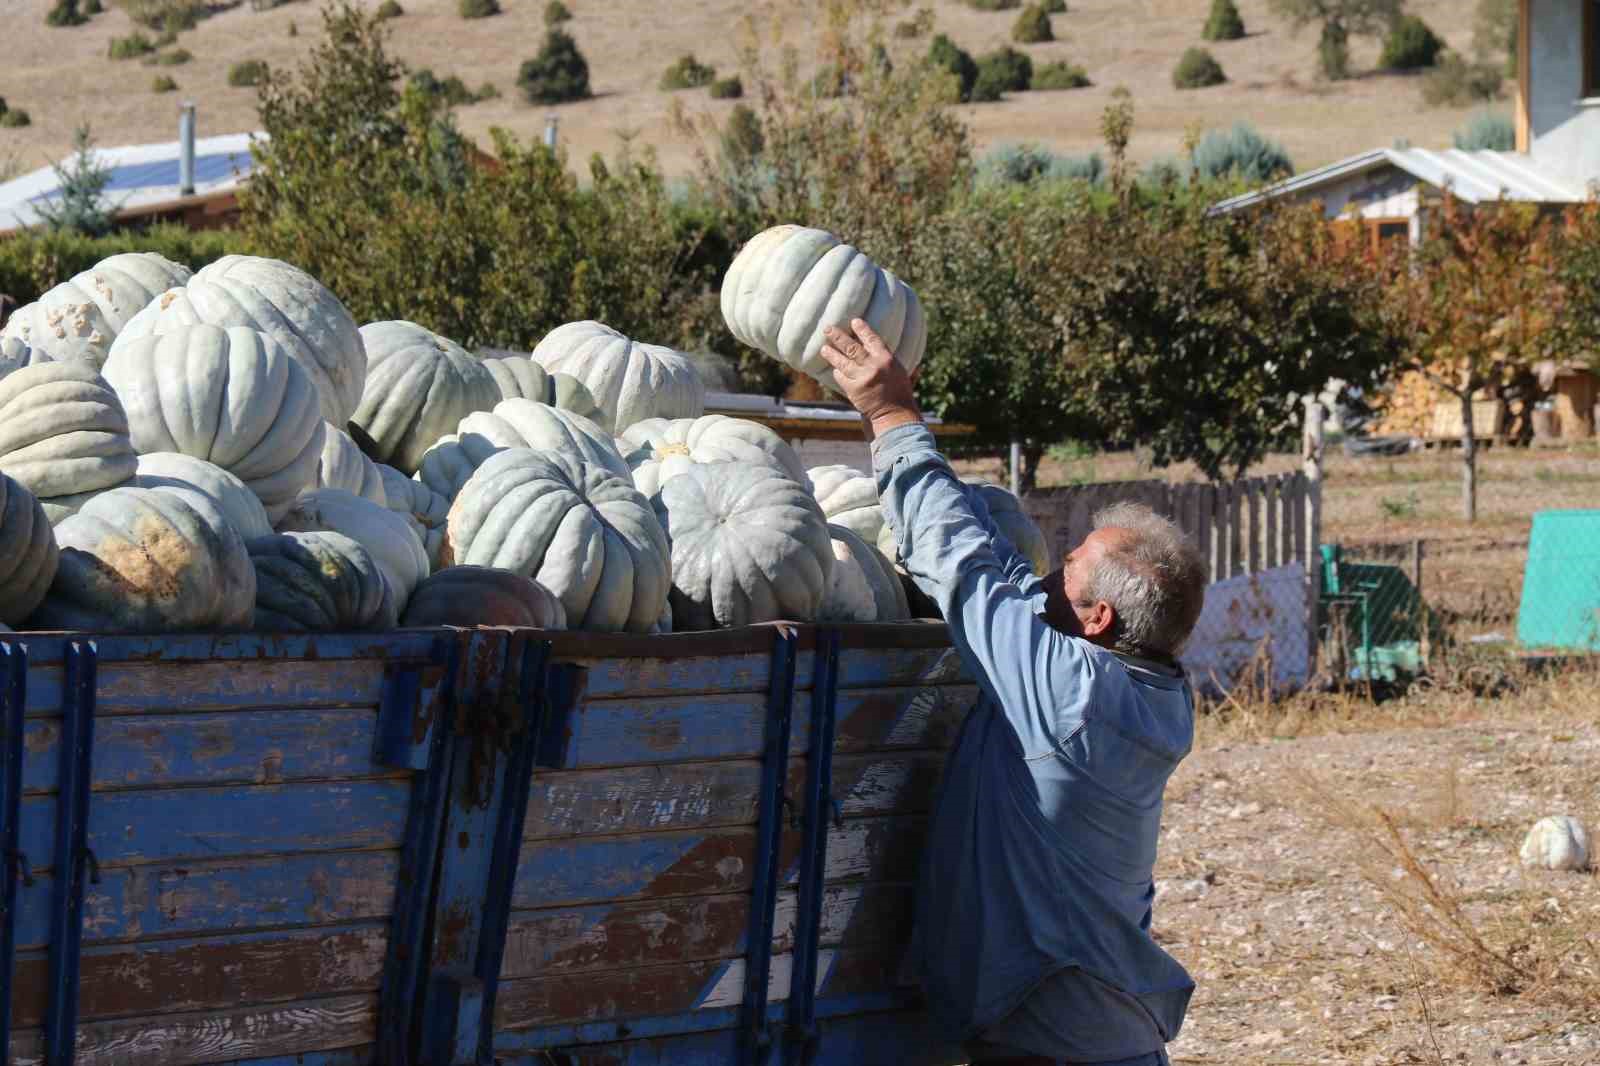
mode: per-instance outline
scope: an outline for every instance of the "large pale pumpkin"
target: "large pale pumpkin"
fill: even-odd
[[[845,526],[828,524],[834,563],[818,620],[844,622],[886,622],[903,621],[909,618],[909,608],[903,586],[893,567],[874,546]]]
[[[60,563],[45,599],[29,620],[32,628],[139,633],[243,629],[250,623],[255,597],[255,574],[242,538],[229,526],[207,521],[174,493],[136,488],[120,488],[100,493],[54,529],[60,549]]]
[[[345,425],[361,401],[367,366],[361,335],[353,318],[334,295],[309,274],[280,260],[231,254],[204,267],[180,288],[172,288],[158,296],[119,333],[112,351],[129,340],[200,323],[222,327],[243,326],[268,334],[306,370],[318,395],[322,418],[337,426]]]
[[[730,267],[721,289],[721,311],[734,338],[835,389],[832,369],[820,356],[826,326],[846,327],[855,317],[865,318],[908,371],[915,371],[925,353],[926,331],[923,310],[914,292],[892,273],[875,265],[867,256],[825,230],[783,224],[760,233],[745,245]]]
[[[810,621],[819,616],[834,561],[826,520],[808,490],[767,466],[736,463],[695,464],[664,483],[654,503],[671,539],[673,623],[678,630],[740,626],[777,620]]]
[[[548,589],[530,578],[502,569],[468,565],[460,565],[443,569],[423,582],[414,593],[402,620],[404,626],[506,626],[557,629],[566,629],[565,611],[560,599]]]
[[[201,323],[119,343],[105,367],[105,375],[126,407],[134,446],[140,452],[178,452],[214,463],[240,477],[256,494],[275,522],[300,492],[314,483],[325,436],[317,392],[309,375],[272,336],[239,325],[225,329]]]
[[[369,458],[350,435],[331,425],[325,425],[323,446],[320,454],[314,488],[329,488],[340,489],[368,499],[380,505],[388,506],[384,479],[378,465]]]
[[[1017,497],[1002,487],[984,482],[974,481],[969,483],[985,504],[995,527],[1029,563],[1034,573],[1043,576],[1052,570],[1050,549],[1045,536],[1039,526],[1026,513]]]
[[[417,476],[438,494],[453,500],[464,483],[488,457],[505,448],[526,448],[544,454],[564,454],[578,461],[595,464],[631,480],[630,471],[610,435],[592,421],[555,407],[525,399],[510,399],[497,404],[492,412],[480,412],[464,418],[453,435],[442,438],[424,457]]]
[[[134,487],[174,492],[202,516],[230,524],[246,543],[272,533],[270,520],[258,497],[239,478],[217,465],[179,453],[150,453],[139,457],[136,475],[130,484]]]
[[[325,531],[276,534],[252,540],[247,547],[257,577],[253,624],[256,631],[355,631],[393,628],[398,622],[393,592],[384,572],[364,546],[343,534]]]
[[[0,379],[14,371],[27,366],[55,361],[43,349],[31,347],[21,340],[11,337],[0,337]]]
[[[613,429],[609,417],[598,405],[591,391],[581,382],[569,374],[548,372],[528,355],[506,352],[499,354],[479,353],[483,366],[494,377],[504,399],[524,398],[564,409],[593,421],[609,432]]]
[[[0,379],[0,469],[40,499],[52,521],[59,521],[96,492],[122,484],[135,474],[137,459],[124,406],[92,364],[82,361],[40,363],[17,370]]]
[[[736,462],[770,467],[809,490],[811,482],[797,453],[771,429],[752,421],[713,414],[694,419],[647,419],[628,428],[620,439],[637,488],[648,496],[655,496],[663,483],[693,464]]]
[[[499,384],[483,363],[457,344],[409,321],[389,321],[367,324],[360,329],[367,358],[367,375],[360,403],[350,421],[362,428],[374,448],[372,458],[410,474],[415,472],[425,451],[441,437],[453,432],[461,420],[473,412],[490,410],[502,399]]]
[[[437,493],[419,480],[408,478],[393,467],[378,463],[377,468],[383,480],[386,503],[389,509],[405,517],[423,544],[432,567],[437,569],[443,546],[450,501]]]
[[[670,584],[670,551],[665,532],[646,498],[635,489],[628,478],[598,464],[585,463],[568,453],[507,449],[487,458],[462,488],[451,509],[443,565],[465,564],[497,567],[535,579],[561,599],[569,626],[581,629],[646,632],[660,620]]]
[[[681,353],[662,346],[639,343],[596,321],[566,323],[547,334],[533,350],[532,358],[550,372],[568,373],[586,386],[608,418],[610,431],[620,433],[635,423],[648,418],[695,418],[704,412],[705,388],[691,361]]]
[[[871,544],[875,544],[884,523],[884,519],[873,477],[847,465],[829,465],[812,468],[808,471],[817,501],[830,523],[842,526],[854,532]]]
[[[19,624],[30,615],[42,600],[57,569],[58,549],[51,525],[39,501],[24,487],[8,476],[0,473],[0,624]]]
[[[309,532],[328,531],[340,533],[360,543],[374,558],[390,580],[394,595],[396,613],[402,611],[413,590],[429,574],[430,564],[421,538],[415,533],[406,517],[370,500],[339,489],[321,489],[301,494],[275,528],[280,532]]]
[[[192,271],[155,253],[122,253],[105,259],[44,293],[39,300],[15,311],[7,321],[2,335],[18,340],[58,360],[83,360],[98,368],[104,363],[115,339],[131,320],[161,293],[190,281]]]

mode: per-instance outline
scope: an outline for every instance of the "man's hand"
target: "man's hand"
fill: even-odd
[[[833,369],[836,382],[846,399],[861,415],[869,439],[900,425],[921,421],[910,377],[879,336],[863,319],[852,320],[850,332],[831,326],[825,329],[826,342],[820,354]]]

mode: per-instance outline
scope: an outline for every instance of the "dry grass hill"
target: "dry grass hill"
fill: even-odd
[[[1026,46],[1037,62],[1065,58],[1086,66],[1093,88],[1016,94],[1004,102],[963,107],[981,149],[1006,142],[1035,141],[1069,153],[1098,148],[1098,119],[1114,87],[1125,85],[1134,92],[1138,124],[1131,151],[1138,162],[1177,153],[1187,124],[1222,125],[1243,118],[1284,143],[1301,169],[1403,138],[1418,146],[1446,147],[1468,111],[1425,108],[1415,77],[1370,73],[1335,85],[1314,76],[1315,28],[1296,34],[1268,12],[1267,0],[1237,0],[1250,35],[1210,46],[1231,79],[1224,86],[1187,92],[1173,90],[1169,72],[1184,49],[1198,40],[1210,0],[1068,0],[1070,11],[1053,17],[1056,42]],[[525,104],[514,89],[518,64],[538,49],[545,0],[503,0],[504,14],[469,22],[457,14],[457,0],[401,0],[406,14],[392,22],[394,50],[412,65],[461,76],[470,87],[493,81],[502,96],[461,110],[462,128],[480,137],[495,125],[535,138],[552,110],[561,116],[561,140],[576,153],[614,150],[621,130],[657,147],[666,170],[682,174],[692,166],[691,149],[673,135],[667,115],[672,95],[656,89],[662,70],[684,51],[733,73],[738,27],[748,11],[767,35],[777,28],[803,50],[815,31],[816,0],[759,5],[729,0],[566,0],[575,18],[567,25],[591,65],[594,99],[553,109]],[[202,136],[254,128],[254,89],[229,87],[226,72],[240,60],[261,59],[276,67],[293,64],[321,31],[317,5],[304,0],[257,12],[246,2],[220,10],[178,41],[195,58],[182,66],[156,68],[107,58],[109,42],[137,28],[115,4],[82,27],[52,29],[44,21],[51,0],[9,0],[10,61],[0,68],[0,96],[33,116],[30,128],[0,130],[0,157],[30,168],[65,153],[75,124],[88,119],[102,146],[173,139],[178,105],[185,98],[198,102]],[[1016,11],[982,12],[959,0],[932,0],[938,28],[975,55],[1007,43]],[[1412,0],[1410,7],[1452,45],[1466,52],[1470,46],[1473,5],[1463,0]],[[725,111],[733,103],[709,100],[704,89],[677,93],[692,110]],[[1356,65],[1365,72],[1375,63],[1377,43],[1362,39],[1355,47]],[[157,73],[172,75],[181,91],[157,94],[150,86]],[[891,42],[896,51],[925,51],[925,41]]]

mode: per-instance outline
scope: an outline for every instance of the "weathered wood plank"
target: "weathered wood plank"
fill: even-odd
[[[350,782],[111,792],[94,794],[89,807],[88,843],[102,867],[241,855],[399,847],[403,833],[411,785],[406,780],[371,780]],[[23,799],[20,847],[30,856],[51,856],[56,804],[53,796],[34,796]]]
[[[840,826],[829,826],[824,882],[862,881],[913,882],[917,878],[927,826],[926,817],[895,817],[848,818]],[[798,869],[791,866],[786,872],[786,886],[797,883]]]
[[[1275,478],[1263,479],[1263,494],[1265,506],[1265,516],[1262,540],[1264,541],[1264,567],[1268,569],[1276,568],[1279,564],[1281,543],[1280,481]]]
[[[405,776],[373,764],[372,754],[376,715],[374,709],[336,709],[107,717],[97,721],[93,762],[93,787],[98,790],[138,787],[238,784],[243,785],[348,777]],[[57,788],[59,719],[32,719],[26,725],[23,787],[26,793],[54,792]]]
[[[592,659],[563,656],[558,648],[555,661],[576,661],[585,667],[582,697],[586,699],[623,698],[635,699],[648,696],[679,696],[688,693],[712,695],[743,693],[758,695],[766,693],[770,671],[770,651],[687,657],[639,657]]]
[[[165,1016],[158,1021],[141,1018],[86,1023],[77,1027],[76,1060],[80,1066],[201,1066],[247,1058],[294,1055],[372,1043],[376,1030],[375,996],[360,995],[302,1001],[281,1006]],[[13,1066],[45,1066],[39,1029],[14,1034],[12,1045]]]
[[[742,828],[564,839],[525,844],[520,855],[512,904],[518,909],[646,898],[715,894],[748,891],[753,874],[756,844],[755,829]]]
[[[396,851],[348,852],[185,863],[175,866],[122,867],[104,870],[100,881],[86,887],[84,943],[307,925],[319,925],[387,918],[392,912],[400,859]],[[20,948],[41,948],[47,941],[52,878],[44,874],[20,889],[17,940]]]
[[[835,752],[862,752],[878,750],[948,749],[978,697],[977,685],[965,683],[841,691],[837,698]],[[802,709],[797,701],[794,730],[796,750],[803,752],[809,748],[809,699]]]
[[[387,941],[387,925],[371,923],[330,929],[299,930],[87,947],[81,957],[79,1019],[157,1015],[223,1009],[374,990],[378,989]],[[13,1006],[15,1024],[25,1028],[42,1024],[48,985],[46,952],[37,949],[18,958]]]
[[[98,666],[96,716],[116,714],[172,713],[215,710],[376,706],[380,699],[384,665],[380,660],[280,661],[236,661],[181,663],[121,663],[102,660]],[[61,713],[61,673],[59,665],[42,664],[30,670],[27,712],[30,717]]]
[[[1245,564],[1247,573],[1258,573],[1262,568],[1263,533],[1262,528],[1262,491],[1264,483],[1261,479],[1249,479],[1243,483],[1246,514],[1246,559]]]

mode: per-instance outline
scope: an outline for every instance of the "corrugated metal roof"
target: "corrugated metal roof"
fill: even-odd
[[[106,192],[114,216],[183,199],[179,186],[179,141],[168,143],[92,149],[98,161],[111,172]],[[196,139],[195,146],[195,198],[203,199],[235,190],[253,166],[249,143],[265,134],[243,133]],[[43,222],[37,207],[59,196],[60,183],[52,167],[44,167],[0,185],[0,235]],[[70,166],[70,158],[61,165]]]
[[[1586,191],[1537,167],[1527,154],[1512,152],[1389,148],[1368,152],[1297,175],[1271,186],[1222,201],[1210,209],[1214,213],[1225,213],[1273,199],[1311,193],[1316,189],[1353,176],[1385,167],[1395,167],[1426,183],[1441,189],[1449,187],[1456,197],[1473,204],[1503,199],[1550,203],[1574,203],[1587,199]]]

